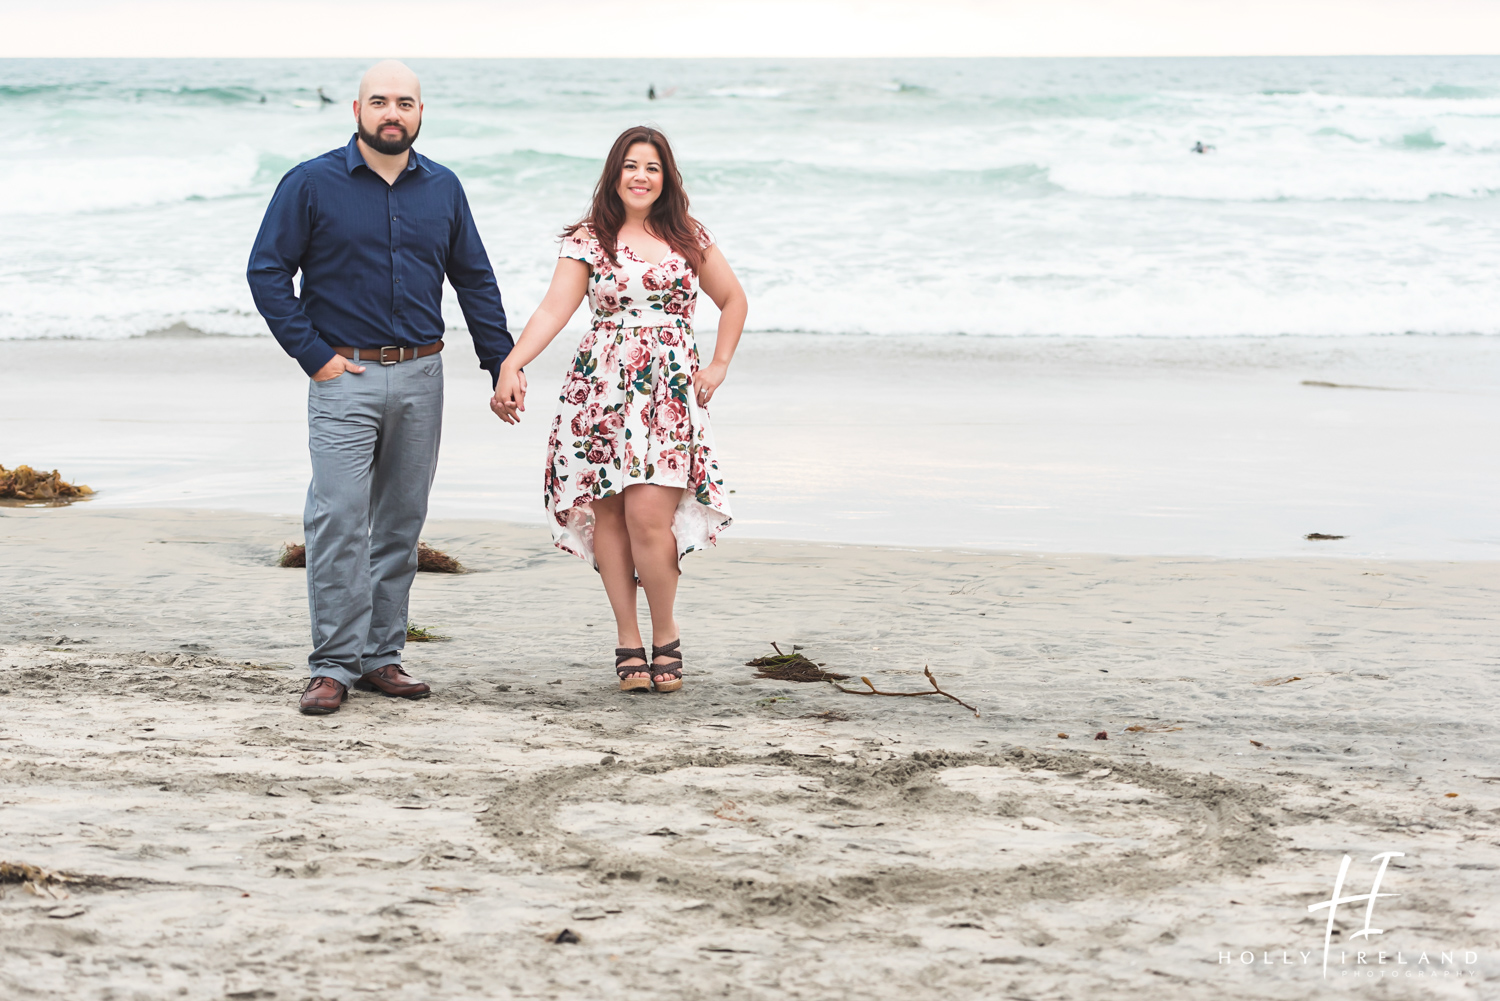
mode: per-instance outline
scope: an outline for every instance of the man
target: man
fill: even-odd
[[[313,476],[304,514],[308,590],[313,641],[309,682],[299,702],[302,713],[326,714],[338,711],[350,686],[418,699],[431,690],[402,671],[409,594],[438,454],[443,400],[441,297],[445,274],[456,291],[482,366],[494,376],[512,344],[495,278],[456,175],[410,149],[421,128],[420,82],[405,65],[387,60],[366,72],[353,108],[358,131],[346,146],[300,164],[285,175],[271,201],[250,256],[248,278],[257,307],[280,344],[310,376],[308,417]],[[294,292],[293,277],[302,272],[301,297]]]

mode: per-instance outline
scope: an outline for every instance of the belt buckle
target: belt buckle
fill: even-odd
[[[387,346],[379,348],[379,363],[383,366],[391,366],[406,360],[403,356],[404,348],[397,346]],[[393,351],[397,352],[395,360],[387,360],[387,351]],[[413,349],[413,356],[415,359],[415,349]]]

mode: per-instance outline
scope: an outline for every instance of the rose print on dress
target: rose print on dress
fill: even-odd
[[[620,364],[628,373],[637,374],[646,370],[650,364],[652,357],[651,351],[645,339],[635,340],[622,348]]]
[[[707,411],[698,406],[690,383],[700,364],[691,324],[697,296],[697,277],[674,250],[657,266],[645,261],[623,244],[617,250],[618,263],[611,263],[586,228],[565,239],[559,254],[586,262],[591,271],[588,295],[594,318],[562,389],[552,432],[544,484],[555,544],[593,564],[591,501],[610,496],[636,483],[684,488],[673,524],[680,554],[709,546],[733,519],[715,456]],[[712,242],[705,232],[701,237],[705,248]]]
[[[589,435],[597,424],[603,412],[603,408],[597,403],[590,403],[575,411],[570,419],[570,428],[574,436],[582,438]]]
[[[657,468],[673,476],[680,474],[686,475],[690,465],[689,458],[685,450],[671,449],[661,452],[657,464]]]
[[[664,401],[655,408],[653,419],[654,429],[662,440],[675,440],[681,437],[684,429],[688,427],[691,418],[689,410],[685,403],[674,398]]]
[[[608,314],[617,313],[630,302],[629,298],[621,295],[618,286],[612,285],[595,287],[593,297],[597,304],[596,311]]]
[[[596,466],[612,463],[615,459],[616,447],[613,440],[604,436],[597,436],[592,438],[585,456],[586,461]]]
[[[577,372],[572,372],[569,376],[562,393],[562,400],[575,406],[581,405],[586,402],[590,396],[592,387],[589,378]]]

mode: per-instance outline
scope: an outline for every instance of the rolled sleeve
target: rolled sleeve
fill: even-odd
[[[296,360],[309,376],[321,369],[334,355],[332,348],[319,336],[296,291],[294,281],[307,248],[317,211],[316,190],[304,170],[298,166],[284,176],[270,202],[250,255],[247,278],[255,304],[271,331],[286,353]]]

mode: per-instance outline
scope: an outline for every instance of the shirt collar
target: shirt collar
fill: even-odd
[[[351,174],[360,166],[366,166],[364,159],[358,148],[358,133],[356,132],[351,138],[345,149],[346,170]],[[404,172],[410,172],[417,169],[430,170],[425,159],[415,149],[411,149]]]

